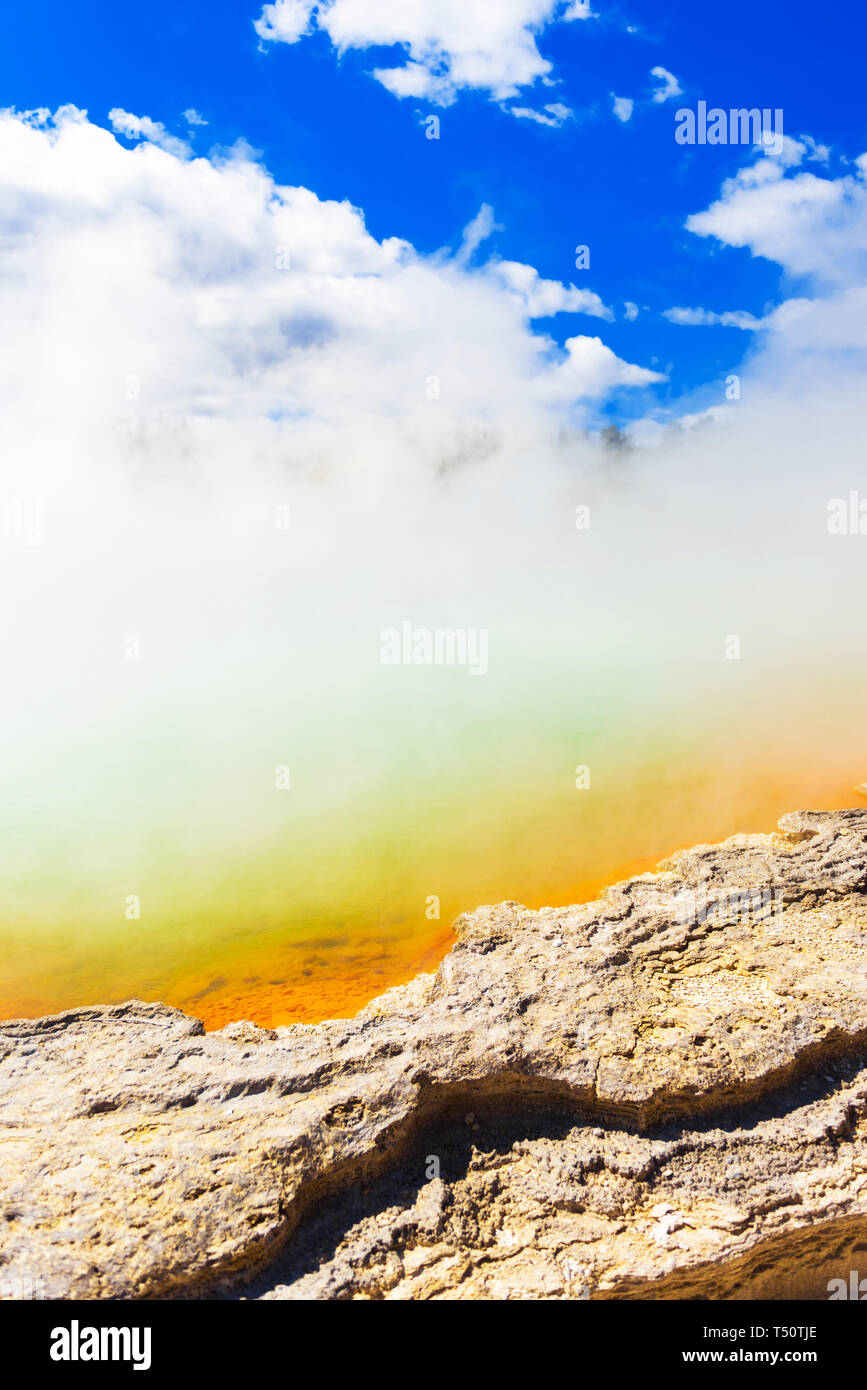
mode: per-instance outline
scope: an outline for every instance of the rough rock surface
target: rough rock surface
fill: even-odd
[[[437,971],[377,998],[355,1018],[267,1031],[242,1022],[213,1033],[174,1009],[136,1002],[0,1024],[0,1286],[38,1280],[47,1298],[238,1297],[295,1298],[540,1298],[824,1296],[825,1281],[867,1260],[867,811],[798,813],[782,818],[780,834],[745,836],[679,853],[653,874],[622,882],[588,905],[531,911],[512,902],[480,909],[457,922],[457,943]]]

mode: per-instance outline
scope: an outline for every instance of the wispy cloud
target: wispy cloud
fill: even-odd
[[[405,62],[374,69],[372,76],[396,96],[422,98],[439,105],[450,105],[462,90],[486,91],[492,99],[501,102],[513,99],[523,89],[549,76],[553,64],[540,53],[537,38],[554,21],[582,21],[593,17],[591,6],[578,0],[488,0],[484,3],[456,3],[452,0],[403,0],[401,4],[384,5],[381,0],[332,0],[328,5],[312,0],[279,0],[265,5],[254,25],[262,43],[297,43],[315,28],[325,32],[338,52],[400,45],[405,51]]]
[[[183,140],[170,134],[163,125],[147,116],[138,116],[119,108],[113,108],[109,113],[109,121],[114,130],[131,140],[145,140],[154,145],[158,146],[177,157],[182,157],[189,153],[189,145]]]
[[[461,244],[456,258],[459,264],[466,264],[472,257],[479,246],[490,237],[498,225],[495,221],[493,209],[489,204],[483,203],[475,216],[466,226],[463,231]]]
[[[511,114],[518,118],[530,120],[538,124],[553,128],[558,128],[574,115],[572,109],[561,103],[549,103],[541,111],[531,108],[514,106],[507,108]]]
[[[658,65],[651,69],[651,76],[657,79],[657,85],[652,94],[652,100],[656,103],[662,103],[677,96],[682,94],[682,88],[677,78],[664,67]]]
[[[719,313],[702,308],[674,307],[663,311],[663,316],[673,323],[686,326],[720,326],[733,327],[746,330],[754,330],[763,326],[764,321],[745,311],[728,311]]]

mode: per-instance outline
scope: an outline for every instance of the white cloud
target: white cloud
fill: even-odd
[[[254,26],[263,42],[295,43],[316,27],[327,34],[338,52],[400,45],[407,55],[400,65],[374,68],[373,76],[395,96],[424,99],[443,106],[453,102],[461,90],[482,90],[499,102],[515,98],[521,89],[548,78],[552,65],[539,51],[537,38],[551,22],[591,18],[588,5],[552,0],[423,0],[401,0],[400,4],[383,4],[381,0],[279,0],[264,7]]]
[[[435,444],[424,384],[431,375],[441,378],[443,399],[436,426],[447,433],[468,415],[500,413],[504,421],[552,399],[544,390],[545,379],[566,379],[552,358],[549,338],[532,333],[528,320],[565,311],[611,317],[595,293],[541,278],[533,267],[499,261],[470,267],[469,258],[496,225],[488,205],[469,224],[457,257],[424,257],[399,238],[374,239],[351,204],[319,200],[309,189],[278,186],[243,148],[192,161],[184,145],[176,154],[158,123],[115,111],[117,127],[142,139],[132,151],[78,112],[65,111],[56,124],[4,114],[0,120],[0,262],[7,268],[5,350],[0,377],[11,400],[48,389],[45,342],[80,339],[68,392],[63,371],[50,388],[73,416],[92,400],[114,402],[122,416],[121,380],[128,374],[145,382],[148,411],[178,413],[191,420],[292,419],[295,441],[319,428],[338,429],[347,421],[425,417],[423,435]],[[573,401],[595,395],[607,380],[643,380],[639,370],[608,353],[605,374],[594,359],[585,382],[574,352],[569,377]],[[557,404],[569,404],[558,387]]]
[[[629,321],[633,321],[638,317],[639,311],[639,306],[633,302],[627,300],[624,304],[625,318]]]
[[[651,76],[658,80],[658,84],[652,93],[652,100],[656,103],[661,103],[682,94],[682,89],[678,80],[674,75],[662,66],[655,66],[651,71]]]
[[[677,323],[719,323],[762,332],[758,349],[750,358],[751,373],[765,391],[778,390],[777,382],[809,401],[836,391],[835,380],[861,379],[867,367],[867,159],[867,153],[853,160],[854,172],[835,177],[819,177],[799,166],[818,148],[820,160],[825,152],[808,135],[787,143],[775,154],[763,153],[723,184],[721,195],[707,210],[689,217],[686,226],[697,235],[714,238],[727,247],[744,248],[779,265],[787,280],[794,276],[808,291],[786,299],[759,318],[743,312],[718,314],[702,309],[669,309],[664,316]]]
[[[255,23],[255,28],[261,39],[270,42],[283,42],[291,44],[297,41],[309,31],[313,12],[317,8],[316,0],[276,0],[276,3],[265,4],[260,16]]]
[[[757,156],[754,162],[741,168],[736,178],[745,186],[767,183],[779,178],[782,172],[800,165],[809,151],[805,140],[797,140],[785,134],[780,134],[775,137],[773,144],[761,145],[756,146]]]
[[[732,327],[747,330],[753,330],[763,326],[763,320],[758,319],[746,311],[729,311],[718,313],[702,308],[683,308],[675,307],[664,311],[662,315],[672,323],[689,326],[707,326],[714,325]]]
[[[508,108],[510,114],[516,117],[530,120],[541,125],[553,128],[560,128],[565,121],[574,115],[572,109],[560,103],[552,103],[546,105],[542,111],[531,108],[513,106]]]
[[[163,124],[153,121],[149,116],[137,116],[120,108],[114,108],[109,113],[109,120],[113,129],[131,140],[145,140],[164,149],[175,156],[182,157],[189,152],[189,145],[184,141],[169,134]]]
[[[457,258],[460,263],[465,263],[469,261],[478,247],[491,236],[493,232],[498,226],[495,221],[492,207],[488,203],[483,203],[475,217],[468,223],[463,232],[461,246],[458,253]]]
[[[788,350],[811,355],[838,350],[867,350],[867,289],[863,285],[848,288],[822,299],[795,298],[785,301],[766,317],[765,324],[773,333],[784,339]]]
[[[188,125],[198,127],[206,126],[209,122],[194,108],[189,108],[182,113]]]
[[[819,143],[809,135],[804,135],[800,137],[805,144],[808,152],[807,157],[812,161],[824,163],[829,163],[831,152],[830,146]]]
[[[566,357],[540,385],[542,397],[551,402],[563,402],[578,398],[585,399],[600,398],[619,387],[645,387],[666,380],[665,374],[643,368],[619,359],[598,337],[576,336],[566,340],[564,347]]]
[[[852,283],[867,274],[867,155],[855,161],[856,173],[833,179],[802,170],[792,173],[790,167],[797,162],[797,150],[790,149],[782,161],[762,156],[723,184],[720,198],[705,211],[692,215],[685,225],[699,236],[712,237],[729,246],[748,248],[752,254],[777,262],[788,272],[832,284]]]
[[[791,391],[798,389],[805,402],[816,401],[818,410],[826,397],[831,411],[836,377],[843,383],[854,374],[861,390],[867,369],[867,288],[862,284],[834,290],[818,298],[797,297],[785,300],[762,318],[762,350],[754,360],[754,375],[764,377],[763,390],[768,381],[784,382]],[[845,385],[840,385],[841,394],[845,395]]]
[[[578,312],[613,321],[614,314],[595,293],[556,281],[542,279],[534,267],[520,263],[508,261],[492,262],[488,269],[489,273],[509,290],[519,297],[529,318],[545,317],[564,312]]]
[[[627,97],[620,97],[612,93],[612,101],[614,114],[618,120],[624,123],[628,122],[633,114],[634,106],[634,99]]]

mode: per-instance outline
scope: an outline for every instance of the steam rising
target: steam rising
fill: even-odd
[[[867,536],[828,533],[828,502],[864,485],[860,360],[833,333],[851,320],[851,286],[808,312],[823,315],[823,341],[804,344],[803,313],[779,322],[742,374],[741,396],[687,422],[657,432],[655,447],[605,449],[592,433],[595,405],[616,385],[650,386],[659,374],[616,357],[595,333],[606,306],[587,293],[588,332],[559,347],[533,327],[531,313],[577,307],[575,288],[542,281],[531,268],[446,254],[425,258],[399,239],[374,240],[356,209],[275,184],[244,150],[200,160],[146,142],[131,151],[74,111],[0,119],[0,292],[4,301],[0,429],[4,807],[2,825],[7,1014],[137,994],[267,1021],[318,1013],[303,992],[344,973],[354,1003],[420,965],[455,913],[494,898],[560,901],[691,840],[764,827],[796,804],[839,801],[865,776],[863,590]],[[486,632],[487,673],[475,680],[465,666],[383,664],[382,632],[402,626]],[[424,915],[431,894],[442,900],[439,920]],[[589,768],[590,790],[576,788],[576,767]],[[341,1005],[337,982],[320,1010]]]

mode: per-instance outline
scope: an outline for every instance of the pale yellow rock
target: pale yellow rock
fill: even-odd
[[[867,810],[785,816],[780,834],[745,836],[678,854],[658,873],[620,883],[590,905],[533,912],[513,902],[480,909],[458,921],[458,942],[437,972],[382,995],[352,1020],[265,1031],[243,1021],[206,1036],[198,1022],[163,1006],[135,1002],[0,1025],[0,1289],[35,1281],[48,1297],[507,1298],[818,1296],[831,1275],[847,1276],[854,1248],[867,1234]]]

